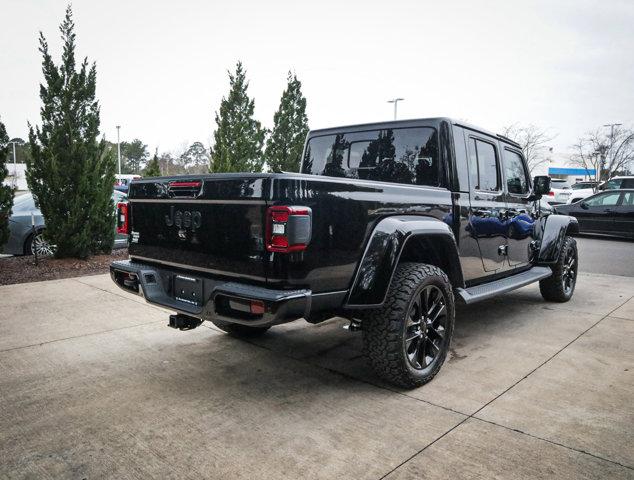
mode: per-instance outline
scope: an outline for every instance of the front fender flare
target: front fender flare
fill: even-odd
[[[537,261],[538,264],[551,264],[556,262],[558,258],[566,236],[569,233],[578,233],[579,230],[577,218],[566,215],[552,214],[537,220],[535,227],[535,234],[540,246]]]
[[[374,308],[382,305],[384,301],[395,270],[405,246],[410,239],[421,236],[443,242],[449,247],[444,250],[449,251],[449,264],[453,266],[455,277],[459,277],[458,283],[462,284],[462,273],[459,260],[457,244],[451,227],[442,221],[433,217],[427,217],[402,215],[385,218],[376,225],[366,246],[365,252],[358,266],[346,303],[345,308]]]

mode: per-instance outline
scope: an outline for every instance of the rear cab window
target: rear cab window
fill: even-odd
[[[406,128],[392,128],[316,136],[309,139],[305,152],[301,172],[316,175],[370,180],[415,185],[442,186],[442,171],[440,159],[438,134],[436,128],[423,126]]]

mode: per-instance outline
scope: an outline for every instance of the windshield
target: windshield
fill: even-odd
[[[579,182],[573,185],[572,184],[572,189],[575,190],[592,188],[594,187],[594,183],[592,182]]]
[[[404,128],[372,130],[311,137],[307,145],[301,171],[309,174],[421,185],[438,186],[440,181],[440,168],[438,139],[436,129],[429,127]]]

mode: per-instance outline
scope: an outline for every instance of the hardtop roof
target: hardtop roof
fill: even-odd
[[[309,137],[338,133],[343,133],[357,131],[361,129],[365,130],[391,128],[403,128],[420,126],[434,124],[438,125],[443,121],[453,125],[459,126],[494,138],[505,142],[516,147],[521,148],[518,143],[502,135],[494,133],[482,128],[475,126],[463,121],[453,119],[449,117],[431,117],[425,118],[398,120],[347,125],[313,130],[309,131]]]

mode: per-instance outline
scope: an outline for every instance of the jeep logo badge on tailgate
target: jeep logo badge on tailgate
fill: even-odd
[[[200,211],[184,211],[176,210],[175,212],[174,206],[170,206],[170,215],[165,215],[165,222],[168,227],[175,226],[180,229],[184,230],[189,229],[194,232],[201,227],[202,216]]]

